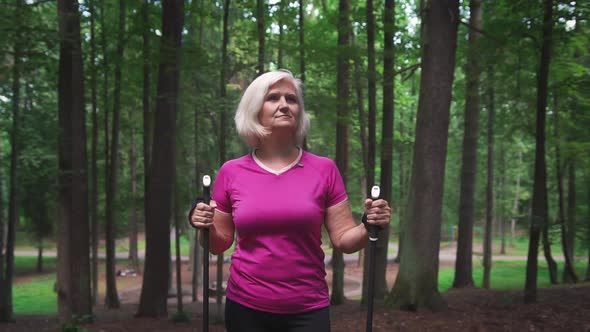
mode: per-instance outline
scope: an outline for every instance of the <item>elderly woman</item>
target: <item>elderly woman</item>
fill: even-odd
[[[263,74],[254,80],[244,92],[236,112],[235,119],[237,131],[254,149],[251,153],[223,164],[217,175],[210,204],[199,203],[190,214],[190,222],[198,229],[209,228],[211,252],[220,254],[231,246],[237,232],[237,244],[231,260],[230,274],[226,294],[226,327],[229,332],[244,331],[329,331],[329,292],[325,277],[324,253],[321,247],[321,227],[325,226],[334,247],[345,253],[352,253],[366,246],[368,239],[367,224],[386,225],[390,219],[390,208],[387,201],[367,199],[364,204],[367,217],[366,223],[357,225],[354,221],[342,178],[334,162],[303,150],[301,146],[309,128],[309,118],[304,109],[301,84],[289,71],[280,70]]]

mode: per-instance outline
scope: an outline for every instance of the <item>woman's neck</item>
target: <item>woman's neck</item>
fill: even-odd
[[[277,168],[279,169],[292,163],[299,155],[299,150],[294,141],[292,140],[287,141],[281,140],[276,140],[270,137],[263,139],[258,147],[256,148],[255,153],[257,158],[266,165],[274,169]]]

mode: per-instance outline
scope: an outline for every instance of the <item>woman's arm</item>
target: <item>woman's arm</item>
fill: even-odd
[[[325,224],[332,243],[336,248],[344,253],[353,253],[365,247],[368,241],[368,232],[363,224],[356,225],[353,218],[350,203],[347,201],[338,204],[327,209],[326,214]],[[372,201],[370,198],[365,201],[365,208],[368,223],[381,226],[389,224],[390,214],[390,209],[387,202],[383,200]]]
[[[230,248],[234,240],[235,227],[232,216],[231,214],[222,212],[215,209],[216,205],[215,201],[211,201],[210,206],[203,203],[198,203],[191,217],[191,222],[193,226],[199,229],[209,229],[209,240],[210,252],[214,254],[219,254]],[[203,246],[203,232],[200,232],[200,242]]]

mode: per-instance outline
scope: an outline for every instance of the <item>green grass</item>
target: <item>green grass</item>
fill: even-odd
[[[526,270],[526,261],[493,261],[490,279],[490,286],[492,289],[513,290],[524,289]],[[439,290],[442,292],[451,288],[455,273],[453,268],[444,268],[439,271]],[[538,288],[543,288],[551,285],[547,266],[545,261],[539,261],[537,284]],[[480,261],[474,260],[473,277],[476,287],[482,287],[483,275],[483,268]],[[575,266],[578,277],[584,276],[587,261],[577,261]],[[558,263],[558,280],[561,279],[563,271],[563,263]]]
[[[15,256],[15,264],[14,268],[15,274],[20,275],[34,273],[36,273],[37,257],[35,256]],[[57,260],[56,257],[43,257],[43,271],[54,271],[56,268],[56,264]]]
[[[14,285],[13,288],[14,310],[15,314],[44,314],[53,315],[57,313],[57,295],[54,291],[54,284],[56,279],[55,274],[46,275],[34,278],[31,282],[22,283]]]

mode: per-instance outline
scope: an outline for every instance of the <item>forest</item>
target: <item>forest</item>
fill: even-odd
[[[374,273],[375,331],[416,330],[589,330],[590,326],[590,65],[590,2],[577,0],[65,0],[0,0],[0,331],[113,331],[200,330],[203,289],[210,291],[212,331],[222,331],[224,292],[232,250],[211,258],[209,285],[203,285],[202,249],[186,215],[202,192],[202,175],[215,176],[223,163],[249,153],[251,148],[235,133],[234,112],[244,90],[260,73],[285,68],[303,82],[306,111],[312,122],[303,149],[334,160],[343,178],[355,218],[360,223],[364,201],[376,183],[392,208],[391,224],[379,232]],[[332,331],[363,330],[369,287],[367,251],[346,255],[331,247],[327,233],[322,242],[330,291]]]

